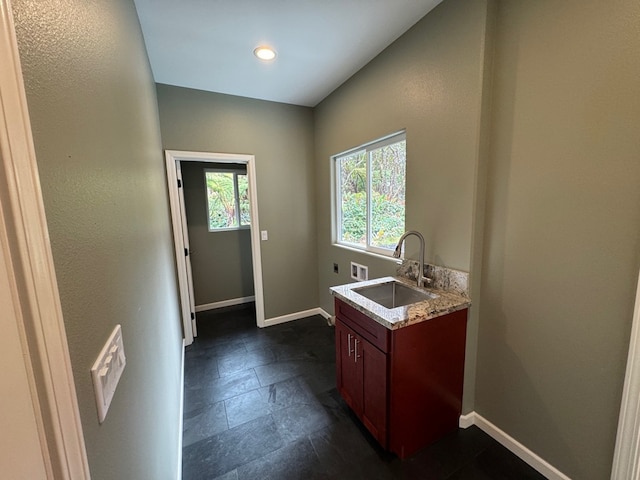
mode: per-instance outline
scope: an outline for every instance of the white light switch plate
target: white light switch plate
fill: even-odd
[[[264,241],[268,240],[268,231],[266,230],[262,230],[261,233],[261,240]]]
[[[126,358],[124,352],[122,337],[121,325],[117,324],[91,369],[99,420],[100,424],[104,421],[116,388],[123,371],[126,364]]]

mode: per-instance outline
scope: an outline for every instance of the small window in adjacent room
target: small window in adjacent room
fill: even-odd
[[[333,157],[335,163],[336,199],[336,219],[335,230],[337,243],[343,245],[390,256],[405,228],[405,190],[406,158],[406,136],[403,132],[373,142]]]
[[[233,171],[213,170],[205,170],[205,177],[207,196],[208,228],[209,232],[250,227],[250,210],[248,180],[246,173]]]

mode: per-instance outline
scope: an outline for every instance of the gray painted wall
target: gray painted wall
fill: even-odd
[[[196,306],[254,295],[251,243],[251,231],[247,229],[215,232],[208,232],[208,220],[206,189],[203,170],[221,167],[229,170],[230,164],[190,162],[181,162],[182,179],[191,255],[191,263],[195,302]],[[246,167],[235,169],[246,173]]]
[[[311,108],[289,105],[157,84],[158,101],[163,145],[165,149],[250,154],[255,155],[260,230],[268,230],[269,240],[261,242],[262,266],[266,319],[318,307],[314,164],[313,155],[313,117]]]
[[[316,109],[316,186],[317,190],[319,295],[321,307],[333,313],[329,286],[350,282],[349,265],[351,260],[368,266],[371,278],[395,273],[396,263],[394,259],[368,255],[332,245],[332,196],[331,156],[398,130],[406,129],[407,155],[406,228],[422,232],[426,240],[426,262],[470,271],[474,229],[473,220],[480,132],[487,6],[485,1],[468,2],[451,0],[441,4],[319,105]],[[471,317],[468,328],[468,343],[464,403],[465,412],[473,410],[477,318]],[[407,256],[417,258],[417,242],[412,238],[407,245]],[[339,264],[340,274],[333,273],[333,262]]]
[[[133,2],[124,0],[104,2],[14,0],[13,6],[46,212],[86,446],[93,479],[174,479],[178,468],[178,452],[181,352],[181,336],[164,170],[154,86]],[[98,425],[90,368],[110,333],[119,322],[122,326],[127,363],[104,424]]]
[[[640,96],[638,92],[640,38],[637,34],[640,6],[637,2],[465,2],[447,0],[320,104],[316,109],[316,142],[319,254],[319,296],[322,308],[331,309],[328,285],[349,282],[348,260],[369,264],[372,277],[393,272],[393,263],[331,245],[330,155],[405,127],[408,152],[407,227],[425,231],[428,261],[472,271],[472,304],[468,335],[464,411],[473,409],[573,478],[602,479],[610,474],[640,256],[640,136]],[[341,274],[332,273],[332,262],[340,263]]]
[[[402,128],[407,128],[409,167],[407,226],[427,233],[429,261],[472,271],[473,304],[468,345],[464,409],[473,409],[574,478],[597,479],[609,477],[640,256],[640,142],[636,127],[640,125],[638,3],[630,1],[496,2],[495,27],[491,15],[494,2],[447,0],[315,109],[315,168],[313,162],[314,127],[311,109],[157,85],[164,148],[256,154],[261,225],[271,236],[262,246],[267,317],[317,307],[333,310],[327,286],[347,282],[349,259],[369,265],[371,277],[394,272],[395,263],[331,246],[330,155]],[[13,0],[46,207],[93,478],[167,478],[175,469],[176,425],[154,420],[177,416],[179,330],[167,212],[152,86],[132,3],[121,1],[94,5]],[[128,364],[106,423],[98,428],[88,369],[115,322],[123,323]],[[486,83],[491,58],[488,40],[495,34],[494,83]],[[340,263],[341,274],[332,274],[332,262]],[[147,375],[147,368],[159,361],[158,369]],[[299,275],[289,275],[292,260]]]
[[[476,410],[574,479],[609,479],[625,368],[637,276],[640,265],[640,41],[640,2],[599,0],[551,2],[499,2],[496,37],[493,119],[492,125],[477,370]]]

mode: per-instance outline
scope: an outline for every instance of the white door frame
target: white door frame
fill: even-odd
[[[639,277],[637,287],[630,342],[618,428],[611,480],[640,480],[640,275]]]
[[[188,300],[181,303],[181,309],[183,317],[183,323],[186,319],[185,316],[188,315],[190,319],[191,330],[190,335],[191,340],[187,344],[192,343],[193,337],[197,337],[197,327],[195,313],[195,300],[193,287],[192,270],[190,252],[191,252],[189,239],[184,196],[184,192],[181,168],[181,161],[173,162],[176,174],[178,189],[175,182],[173,187],[178,194],[178,212],[179,218],[175,218],[172,209],[172,227],[175,220],[180,228],[172,228],[174,235],[174,243],[176,250],[176,258],[179,271],[184,271],[186,278],[186,286],[183,281],[180,285],[180,297]],[[180,245],[175,241],[178,234],[182,240],[182,244],[184,256],[177,250]],[[188,333],[188,331],[183,325],[183,330]]]
[[[0,0],[0,123],[0,253],[3,257],[2,276],[4,280],[0,297],[11,300],[2,313],[20,339],[17,347],[22,350],[21,360],[15,364],[3,364],[3,382],[9,378],[23,378],[29,386],[31,401],[30,408],[38,436],[30,439],[31,447],[40,447],[40,458],[48,479],[89,479],[90,475],[68,349],[39,179],[10,0]],[[39,460],[25,450],[12,460],[17,463]],[[13,442],[14,438],[4,438],[11,433],[2,430],[2,443]],[[10,410],[1,412],[8,419],[17,412]]]
[[[186,246],[184,240],[182,224],[186,225],[186,220],[180,204],[180,193],[178,188],[178,174],[177,163],[186,161],[195,162],[246,164],[249,188],[251,224],[251,239],[252,257],[257,326],[261,328],[265,326],[264,306],[259,226],[255,155],[166,150],[165,155],[169,196],[176,257],[176,263],[181,300],[181,307],[185,344],[189,346],[193,341],[193,335],[189,294],[189,277],[184,253]]]

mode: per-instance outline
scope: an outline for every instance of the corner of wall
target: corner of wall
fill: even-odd
[[[470,310],[467,334],[466,370],[463,404],[463,412],[473,411],[475,403],[476,367],[478,344],[478,336],[480,320],[482,271],[484,238],[485,210],[487,190],[487,175],[490,152],[490,140],[492,100],[493,56],[495,37],[496,0],[487,0],[485,14],[482,50],[482,67],[480,73],[481,91],[477,138],[477,152],[475,168],[475,179],[473,199],[472,230],[470,281],[470,287],[472,306]]]

